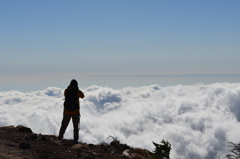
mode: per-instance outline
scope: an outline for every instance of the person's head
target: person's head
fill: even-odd
[[[70,85],[71,87],[78,88],[78,83],[74,78],[72,81],[71,79]]]

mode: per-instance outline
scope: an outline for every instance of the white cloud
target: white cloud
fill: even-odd
[[[126,143],[132,146],[153,150],[154,148],[152,141],[159,142],[163,139],[168,140],[172,145],[171,158],[182,158],[186,159],[197,158],[202,159],[223,158],[227,153],[227,141],[236,142],[240,141],[239,133],[240,129],[240,106],[240,84],[218,83],[208,85],[196,85],[188,86],[180,85],[169,87],[161,87],[157,85],[141,87],[137,88],[129,87],[117,90],[105,87],[93,86],[83,90],[86,97],[81,101],[81,121],[80,140],[89,143],[111,142],[106,139],[109,135],[117,137],[122,143]],[[59,128],[62,119],[63,105],[63,90],[53,87],[46,89],[47,90],[25,93],[17,91],[0,92],[0,126],[15,125],[22,124],[31,127],[34,132],[38,133],[58,135]],[[65,135],[66,138],[72,138],[72,124],[70,123]]]

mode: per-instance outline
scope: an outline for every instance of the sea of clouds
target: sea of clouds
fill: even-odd
[[[120,89],[113,89],[106,87],[94,86],[94,85],[82,90],[85,94],[85,98],[81,100],[81,110],[80,137],[79,141],[89,143],[111,142],[111,140],[106,138],[110,135],[117,138],[122,143],[126,143],[131,146],[148,149],[152,152],[155,148],[151,141],[160,143],[162,139],[169,141],[172,145],[171,158],[192,159],[215,159],[223,158],[228,152],[228,142],[240,142],[240,83],[214,83],[214,84],[206,85],[199,84],[195,85],[180,85],[165,87],[154,85],[135,88],[133,87],[128,87]],[[26,93],[15,91],[0,92],[0,126],[16,125],[24,125],[30,127],[35,133],[50,134],[58,135],[59,130],[62,118],[63,106],[63,93],[64,89],[54,87],[50,87],[45,90],[30,92]],[[73,127],[70,122],[64,138],[73,138]]]

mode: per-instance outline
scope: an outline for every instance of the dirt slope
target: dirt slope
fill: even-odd
[[[98,145],[81,143],[74,145],[72,140],[63,140],[59,142],[57,137],[53,135],[46,135],[36,134],[31,131],[31,129],[23,126],[13,127],[12,125],[7,127],[0,127],[0,158],[3,159],[70,159],[74,158],[83,159],[118,159],[122,158],[143,159],[150,159],[148,152],[142,149],[132,148],[128,145],[119,143],[119,141],[115,140],[112,141],[111,144],[107,144],[103,143]]]

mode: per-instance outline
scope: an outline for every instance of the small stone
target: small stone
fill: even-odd
[[[93,148],[94,146],[94,144],[88,144],[89,147]]]
[[[37,139],[40,140],[46,141],[47,139],[47,137],[42,135]]]
[[[16,147],[12,144],[8,144],[9,147]]]
[[[26,140],[30,140],[30,137],[28,136],[26,136],[22,139]]]
[[[34,134],[30,136],[31,141],[32,140],[36,140],[38,138],[37,134]]]
[[[8,126],[2,127],[3,128],[11,129],[16,128],[12,125]]]
[[[84,144],[76,144],[71,147],[76,150],[78,149],[82,149],[87,150],[89,149],[88,145]]]
[[[23,149],[28,149],[32,147],[27,143],[20,143],[18,147],[18,148]]]
[[[129,150],[130,149],[125,149],[127,150],[124,150],[122,154],[123,156],[124,157],[129,158],[130,157]]]
[[[16,129],[22,132],[32,133],[32,130],[30,128],[20,125],[16,127]]]

